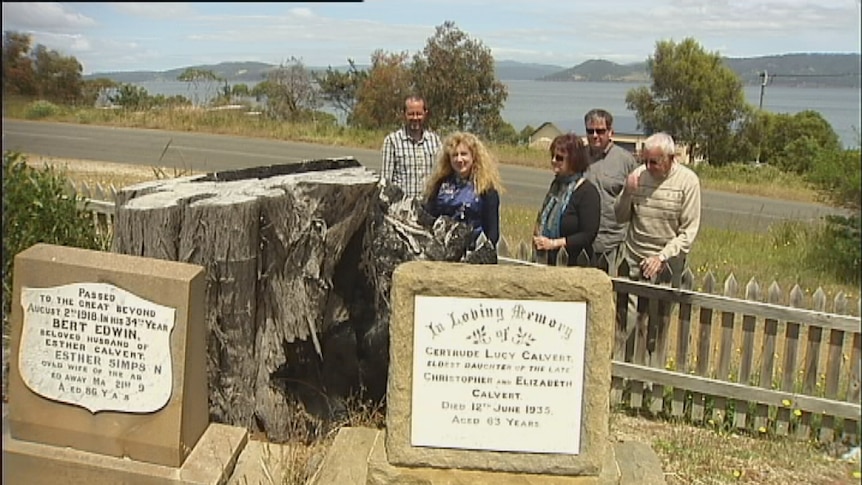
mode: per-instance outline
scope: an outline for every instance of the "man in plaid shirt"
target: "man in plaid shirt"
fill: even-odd
[[[426,178],[433,169],[436,155],[441,145],[438,135],[425,128],[424,124],[428,111],[425,100],[417,96],[410,96],[405,101],[404,111],[405,123],[402,128],[387,135],[384,141],[382,151],[382,178],[403,190],[405,199],[421,197],[425,187]]]

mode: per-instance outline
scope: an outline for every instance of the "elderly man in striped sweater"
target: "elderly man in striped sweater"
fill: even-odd
[[[673,278],[677,281],[686,264],[686,257],[690,251],[699,229],[701,217],[701,193],[699,179],[692,170],[675,161],[675,143],[671,136],[665,133],[656,133],[646,139],[641,154],[642,164],[628,175],[624,189],[615,201],[614,208],[617,220],[628,225],[623,251],[624,257],[629,267],[629,278],[636,281],[648,281],[661,284],[670,284]],[[620,352],[628,337],[636,326],[642,338],[653,337],[652,341],[647,340],[647,349],[651,360],[656,343],[654,338],[655,332],[649,332],[646,323],[648,310],[645,299],[639,302],[637,296],[629,295],[628,310],[629,316],[617,338],[617,352]],[[659,301],[659,313],[661,317],[661,325],[666,327],[671,309],[671,303]],[[637,316],[634,323],[632,317],[636,312]]]

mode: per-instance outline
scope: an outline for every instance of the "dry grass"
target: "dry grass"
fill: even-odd
[[[28,165],[35,167],[51,166],[63,173],[71,180],[78,184],[85,183],[92,187],[100,185],[106,188],[113,186],[117,189],[145,181],[191,174],[194,172],[179,172],[172,168],[158,167],[152,167],[86,160],[72,159],[62,159],[38,155],[26,154]]]
[[[43,120],[96,125],[146,128],[231,135],[371,149],[379,149],[386,132],[379,130],[366,130],[334,125],[324,122],[312,123],[285,123],[258,117],[251,117],[241,112],[231,111],[209,111],[201,109],[165,109],[140,112],[86,108],[57,107],[52,113],[37,117]],[[720,170],[714,174],[701,174],[703,188],[750,195],[757,195],[806,202],[819,202],[822,198],[796,176],[777,180],[772,177],[749,179],[737,177],[727,179],[727,171]],[[547,168],[548,154],[546,150],[520,146],[490,144],[490,150],[504,164],[541,168]],[[24,119],[32,118],[28,100],[11,98],[4,101],[4,117]]]
[[[703,189],[708,190],[749,195],[754,195],[769,198],[810,203],[824,203],[823,197],[810,187],[790,186],[775,180],[767,180],[757,183],[753,183],[702,177],[701,184]]]
[[[777,438],[763,439],[708,429],[696,428],[686,424],[652,420],[644,417],[635,417],[621,413],[612,413],[610,427],[613,436],[618,439],[640,441],[650,444],[661,460],[668,485],[751,483],[765,485],[838,485],[859,483],[859,465],[839,460],[823,450],[809,443]]]
[[[655,420],[614,411],[610,416],[610,433],[613,440],[642,442],[649,444],[660,458],[668,485],[708,484],[712,485],[746,483],[769,485],[797,484],[802,485],[849,485],[859,482],[859,464],[847,462],[834,457],[827,451],[809,443],[777,438],[759,438],[695,427],[681,423]],[[310,479],[319,466],[338,429],[342,426],[384,428],[384,413],[382,407],[359,401],[352,401],[348,407],[348,416],[322,434],[318,433],[321,423],[298,408],[292,432],[295,438],[282,446],[265,446],[261,458],[261,468],[274,479],[270,482],[286,485],[301,485]]]
[[[291,414],[295,417],[291,423],[290,435],[291,439],[286,443],[276,445],[266,444],[264,436],[254,436],[251,438],[261,442],[260,469],[266,477],[269,483],[285,485],[304,485],[310,480],[321,464],[328,448],[332,445],[338,430],[343,427],[364,427],[382,429],[385,424],[385,414],[381,405],[357,399],[349,399],[346,406],[347,414],[335,422],[327,424],[315,417],[308,414],[300,404],[294,404]]]
[[[725,280],[732,274],[737,282],[742,296],[746,285],[753,277],[758,282],[763,296],[773,281],[777,282],[786,298],[794,284],[799,286],[807,300],[821,287],[829,302],[841,291],[853,304],[860,295],[859,285],[845,282],[831,276],[817,267],[808,266],[810,259],[805,257],[807,246],[812,241],[813,225],[800,222],[774,223],[767,232],[752,232],[702,227],[689,257],[689,265],[695,276],[695,289],[701,290],[708,272],[716,279],[717,289],[723,288]],[[521,242],[529,244],[538,209],[519,206],[507,206],[501,206],[501,231],[512,252]]]

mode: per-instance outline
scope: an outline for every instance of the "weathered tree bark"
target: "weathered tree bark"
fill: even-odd
[[[419,259],[453,261],[496,262],[494,249],[486,244],[467,256],[470,228],[445,217],[435,219],[427,215],[416,201],[402,201],[400,189],[378,185],[378,177],[351,159],[328,159],[149,182],[122,189],[118,198],[113,251],[117,252],[200,264],[207,269],[206,309],[210,418],[215,421],[263,431],[271,441],[282,442],[290,438],[297,400],[311,413],[328,419],[345,411],[345,400],[352,395],[378,400],[384,396],[388,372],[389,302],[392,272],[402,262]]]
[[[212,420],[264,430],[272,440],[285,441],[292,414],[277,376],[287,363],[286,348],[295,341],[313,341],[311,354],[300,352],[304,360],[321,360],[320,336],[346,318],[341,300],[330,292],[335,269],[348,243],[362,226],[377,192],[377,177],[350,158],[315,161],[149,182],[124,189],[119,196],[113,251],[123,253],[201,264],[207,269],[208,379]]]

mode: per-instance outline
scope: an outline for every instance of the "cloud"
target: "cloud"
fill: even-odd
[[[311,18],[315,16],[311,9],[307,8],[294,8],[289,11],[291,15],[302,18]]]
[[[276,64],[295,56],[310,66],[340,65],[351,59],[362,65],[370,63],[371,53],[378,48],[391,53],[421,51],[438,26],[448,19],[455,21],[457,27],[489,48],[497,59],[571,66],[594,57],[623,63],[643,61],[652,54],[657,41],[694,37],[705,50],[738,57],[795,52],[859,52],[858,0],[655,0],[645,4],[642,0],[616,0],[584,3],[537,0],[525,2],[496,2],[492,0],[439,0],[411,5],[411,16],[402,15],[399,0],[370,0],[355,6],[328,6],[324,3],[150,3],[107,4],[3,3],[3,28],[33,34],[33,41],[60,52],[78,56],[87,73],[114,70],[164,70],[183,66],[234,60],[253,60]]]
[[[82,14],[67,11],[64,6],[58,3],[16,2],[2,2],[3,30],[57,30],[66,31],[94,26],[98,23],[93,19]]]
[[[157,20],[168,19],[185,19],[197,15],[192,5],[188,3],[112,3],[111,7],[118,12],[131,16]]]
[[[727,0],[715,0],[708,2],[685,0],[670,0],[663,5],[659,4],[643,10],[631,21],[621,22],[616,18],[601,16],[586,15],[586,28],[601,38],[625,38],[632,35],[642,35],[675,37],[720,35],[728,38],[740,34],[746,37],[767,36],[792,36],[800,32],[839,30],[851,29],[859,22],[854,6],[848,2],[797,0],[742,2]]]
[[[205,15],[197,20],[206,27],[187,36],[188,40],[198,44],[209,43],[229,42],[232,50],[244,49],[252,45],[269,45],[268,52],[273,52],[278,56],[267,61],[276,63],[292,55],[303,57],[306,64],[319,65],[333,62],[344,63],[350,57],[361,63],[367,63],[373,50],[378,48],[392,52],[423,48],[426,40],[435,31],[433,26],[397,24],[365,19],[338,19],[319,16],[307,9],[293,9],[282,15]]]

